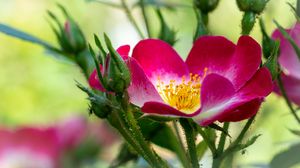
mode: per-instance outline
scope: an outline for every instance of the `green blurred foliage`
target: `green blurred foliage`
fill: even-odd
[[[40,124],[53,123],[59,118],[79,113],[88,114],[86,95],[75,86],[75,79],[81,83],[86,84],[85,80],[79,69],[72,64],[56,60],[45,53],[41,47],[31,44],[0,34],[0,125],[7,125],[14,126],[28,124]],[[294,142],[299,138],[290,133],[289,129],[294,129],[297,125],[281,98],[273,94],[266,101],[260,111],[255,123],[250,130],[255,134],[262,134],[255,144],[247,149],[245,153],[235,160],[239,163],[245,165],[251,163],[268,163],[274,155]],[[64,0],[59,3],[64,4],[81,27],[87,37],[91,42],[93,33],[101,33],[105,32],[110,36],[114,46],[128,43],[132,45],[138,42],[138,36],[121,10],[106,6],[99,3],[87,2],[83,0]],[[1,22],[28,32],[56,45],[55,37],[47,22],[47,10],[59,12],[56,6],[56,0],[0,0],[0,14]],[[193,0],[185,1],[174,0],[171,2],[179,2],[188,5],[180,8],[175,12],[171,10],[162,10],[166,23],[178,33],[175,48],[185,59],[192,44],[193,34],[196,28],[195,14],[189,6]],[[234,0],[221,0],[218,7],[209,16],[208,27],[212,35],[224,35],[235,42],[240,35],[242,14],[239,10]],[[265,21],[267,33],[271,34],[276,27],[273,23],[274,18],[283,26],[287,27],[291,26],[295,20],[287,2],[295,4],[295,0],[270,0],[261,16]],[[155,10],[149,10],[153,27],[157,35],[159,29],[157,16]],[[259,43],[262,39],[257,20],[252,35]],[[240,123],[231,124],[234,136],[234,130],[239,130]],[[141,20],[138,9],[134,9],[134,14]]]

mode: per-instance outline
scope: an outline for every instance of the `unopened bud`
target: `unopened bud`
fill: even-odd
[[[69,52],[74,53],[78,53],[86,49],[87,46],[85,38],[81,30],[77,24],[76,24],[72,19],[65,22],[64,29],[62,33],[61,39],[60,39],[63,49],[67,50]]]
[[[253,12],[257,14],[260,14],[264,9],[266,5],[269,0],[237,0],[237,4],[240,10],[243,11],[248,12],[246,11],[250,12],[249,11]]]
[[[108,37],[105,34],[105,41],[108,48],[110,54],[108,58],[108,62],[106,66],[107,67],[107,71],[105,73],[107,81],[107,86],[108,91],[116,92],[117,93],[121,93],[125,91],[129,86],[131,81],[131,77],[129,69],[127,65],[122,58],[116,51],[112,46],[112,45]]]
[[[207,14],[208,13],[214,10],[217,6],[219,2],[219,0],[194,0],[194,2],[197,8],[199,8],[202,12]]]

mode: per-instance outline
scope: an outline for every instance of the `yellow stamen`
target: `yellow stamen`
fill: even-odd
[[[170,80],[168,84],[165,84],[158,76],[158,80],[157,87],[158,91],[164,101],[171,106],[179,110],[188,114],[195,112],[200,106],[200,101],[201,83],[202,79],[206,76],[207,72],[207,68],[205,68],[202,77],[197,74],[190,74],[190,79],[187,81],[185,76],[182,77],[181,82],[182,83],[178,83],[177,84],[175,80]]]

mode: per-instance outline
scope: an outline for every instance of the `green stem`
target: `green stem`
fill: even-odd
[[[283,84],[281,76],[279,75],[277,79],[278,83],[281,93],[283,96],[286,102],[286,103],[288,106],[292,114],[298,123],[300,124],[300,119],[295,110],[292,106],[292,105],[288,97],[284,87],[284,84]]]
[[[197,155],[197,151],[195,142],[196,134],[193,126],[188,119],[182,119],[184,118],[180,119],[180,123],[182,126],[184,130],[187,144],[188,148],[188,152],[191,160],[192,168],[199,168],[199,163]]]
[[[250,118],[247,122],[242,130],[239,135],[233,143],[232,145],[234,146],[240,143],[244,137],[246,133],[249,129],[255,118],[255,116],[254,116]]]
[[[150,25],[146,10],[145,5],[145,4],[144,0],[140,0],[140,3],[139,1],[142,13],[145,23],[146,29],[147,29],[148,37],[151,38],[152,36],[150,28]]]
[[[227,138],[226,132],[228,132],[229,124],[229,122],[225,122],[223,126],[224,132],[222,132],[219,143],[217,150],[217,153],[221,154],[223,152],[226,141],[226,136]]]
[[[189,160],[189,159],[185,153],[185,150],[184,145],[182,141],[182,139],[180,135],[178,126],[176,122],[176,121],[171,122],[173,123],[173,126],[175,130],[176,135],[180,144],[180,149],[182,152],[183,153],[181,158],[182,160],[182,165],[186,168],[190,168],[191,166]]]
[[[235,151],[237,146],[243,139],[246,133],[249,129],[255,118],[255,116],[253,116],[253,117],[249,119],[240,133],[236,139],[224,152],[220,153],[219,153],[215,156],[213,160],[213,164],[212,168],[219,168],[221,165],[224,158],[233,154],[231,153]]]
[[[149,158],[151,159],[152,165],[154,167],[162,168],[166,168],[168,167],[166,163],[156,154],[154,150],[149,147],[149,143],[147,143],[141,132],[136,120],[130,108],[130,106],[127,111],[128,122],[133,132],[133,134],[136,139],[140,144],[143,147],[144,151]]]
[[[126,2],[126,0],[121,0],[121,4],[124,9],[127,16],[129,20],[135,28],[142,39],[146,38],[145,37],[142,32],[134,18]]]

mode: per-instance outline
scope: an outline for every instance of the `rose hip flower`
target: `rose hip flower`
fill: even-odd
[[[194,44],[185,62],[182,59],[172,47],[163,41],[155,39],[148,39],[140,41],[133,50],[132,57],[128,57],[129,47],[127,46],[119,48],[118,51],[126,61],[130,69],[132,81],[128,91],[131,103],[141,107],[142,112],[152,115],[158,115],[180,117],[192,118],[201,125],[205,126],[217,121],[223,122],[238,121],[248,118],[256,114],[263,100],[273,89],[270,72],[265,68],[260,68],[261,56],[261,49],[259,44],[249,36],[242,36],[236,45],[222,36],[205,36],[198,39]],[[89,82],[91,86],[96,89],[102,90],[95,71],[91,76]]]
[[[0,167],[3,168],[19,167],[38,168],[57,168],[59,164],[59,160],[60,148],[56,132],[54,128],[45,129],[31,128],[22,128],[15,131],[11,131],[4,129],[0,129]]]
[[[279,39],[280,41],[280,48],[279,63],[283,69],[283,73],[281,75],[285,90],[290,100],[298,105],[300,105],[300,62],[298,57],[294,49],[288,40],[284,38],[284,37],[280,32],[278,29],[273,32],[272,37],[274,39]],[[291,29],[286,30],[299,47],[300,45],[300,23],[296,23]],[[278,87],[275,87],[275,92],[280,93]]]

